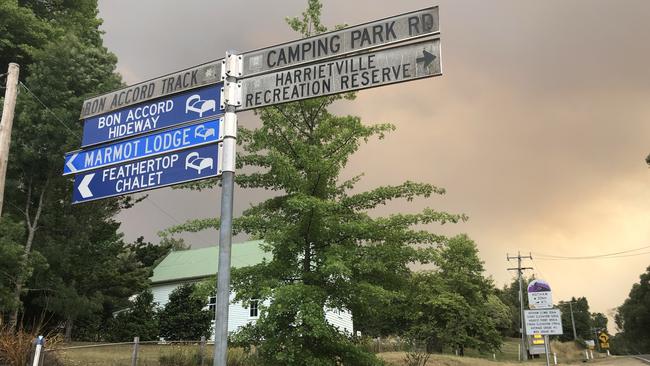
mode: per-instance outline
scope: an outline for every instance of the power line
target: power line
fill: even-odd
[[[73,135],[78,138],[82,138],[75,132],[65,123],[47,106],[23,83],[19,81],[20,85],[39,102],[59,123]]]
[[[596,259],[619,258],[624,257],[634,256],[648,254],[649,252],[638,253],[627,255],[619,255],[622,254],[630,253],[645,249],[650,248],[650,245],[645,246],[633,249],[623,251],[604,254],[595,255],[587,256],[559,256],[547,254],[540,253],[536,253],[537,259],[544,260],[573,260]],[[538,258],[542,256],[544,258]]]

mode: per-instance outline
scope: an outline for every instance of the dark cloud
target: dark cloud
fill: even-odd
[[[648,46],[650,3],[644,0],[614,1],[440,1],[444,76],[361,92],[356,102],[336,105],[336,112],[359,115],[366,123],[393,122],[399,128],[382,141],[370,141],[350,162],[345,176],[366,172],[358,190],[410,180],[427,181],[447,188],[448,194],[410,205],[399,202],[378,210],[377,215],[429,206],[470,215],[470,222],[436,229],[449,234],[467,232],[477,241],[489,273],[500,283],[509,280],[505,255],[517,251],[571,256],[612,252],[650,244],[650,184],[644,159],[649,151],[650,120],[650,50]],[[284,17],[298,15],[303,9],[305,1],[185,1],[144,1],[100,0],[100,16],[104,18],[105,45],[119,56],[119,69],[127,82],[134,83],[219,57],[229,48],[246,51],[294,39],[295,35],[283,22]],[[556,301],[573,296],[587,296],[595,311],[605,311],[621,304],[630,288],[649,263],[647,256],[591,261],[534,261],[535,272],[553,285]],[[157,207],[147,201],[120,215],[126,236],[131,239],[141,235],[155,242],[157,231],[191,218],[215,216],[219,213],[219,191],[191,192],[163,189],[149,193]],[[325,1],[323,17],[326,24],[355,24],[429,6],[427,1],[376,2],[378,1]],[[267,196],[265,192],[237,190],[236,213]],[[196,247],[216,244],[217,232],[205,232],[185,237]],[[257,123],[252,113],[242,113],[239,120],[246,125]]]

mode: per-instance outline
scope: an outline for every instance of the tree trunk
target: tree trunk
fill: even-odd
[[[14,292],[14,298],[15,308],[11,314],[9,322],[11,329],[15,329],[18,321],[18,314],[21,307],[21,303],[20,299],[23,287],[27,279],[28,262],[35,234],[42,211],[45,193],[48,185],[49,179],[47,179],[39,196],[39,198],[37,210],[33,219],[31,217],[29,210],[31,205],[32,187],[31,181],[29,183],[25,207],[25,215],[28,232],[28,234],[16,280]]]
[[[69,316],[66,320],[65,325],[65,329],[64,342],[68,343],[71,342],[71,338],[74,320],[70,317]]]

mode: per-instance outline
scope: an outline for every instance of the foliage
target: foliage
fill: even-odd
[[[184,284],[175,289],[170,295],[168,302],[159,314],[160,336],[168,340],[197,340],[204,336],[209,337],[211,329],[211,321],[213,317],[209,311],[204,309],[206,303],[206,299],[195,294],[195,284]]]
[[[34,341],[38,335],[43,335],[41,327],[35,327],[32,329],[26,329],[21,326],[14,330],[6,324],[0,327],[0,364],[12,366],[23,366],[27,364],[32,355],[34,347]],[[46,336],[47,348],[55,348],[61,341],[62,337],[54,333],[48,333]]]
[[[145,242],[143,236],[137,238],[135,242],[129,245],[129,249],[133,252],[137,261],[151,270],[164,259],[167,254],[172,251],[184,250],[188,248],[182,239],[178,239],[167,237],[163,238],[159,244],[154,244],[150,242]]]
[[[650,267],[648,267],[645,273],[640,274],[640,282],[634,284],[626,300],[617,310],[615,318],[617,327],[621,332],[622,340],[626,348],[635,353],[646,353],[650,352]]]
[[[589,305],[587,299],[583,297],[576,298],[572,297],[570,301],[573,305],[569,306],[569,302],[561,301],[557,304],[561,311],[562,320],[563,334],[558,337],[562,342],[573,340],[573,331],[571,317],[571,309],[572,307],[576,331],[577,338],[586,339],[593,339],[594,335],[592,329],[591,313],[589,311]]]
[[[213,365],[213,359],[206,355],[202,363],[200,351],[195,350],[191,350],[186,347],[181,346],[177,347],[172,346],[171,351],[167,351],[159,357],[159,362],[160,366],[184,366],[207,365]],[[255,356],[247,354],[240,348],[230,348],[228,352],[227,362],[227,366],[251,366],[256,365],[255,360]]]
[[[8,277],[4,277],[0,286],[3,316],[8,314],[12,323],[18,319],[18,309],[27,323],[45,316],[52,325],[65,324],[67,337],[71,338],[74,322],[81,321],[84,337],[92,338],[105,326],[113,311],[125,306],[129,296],[140,291],[146,284],[147,272],[126,249],[117,231],[120,225],[112,219],[115,214],[132,203],[129,199],[112,199],[76,206],[70,204],[72,185],[71,178],[60,176],[64,152],[78,148],[82,124],[69,122],[77,120],[83,98],[121,86],[119,77],[114,72],[117,59],[102,46],[96,2],[9,0],[0,4],[0,15],[13,14],[12,22],[25,22],[0,33],[1,59],[21,60],[21,78],[26,86],[20,89],[13,129],[1,230],[21,225],[21,230],[12,229],[11,246],[3,238],[0,262],[10,260],[16,263]],[[12,23],[3,21],[1,27]]]
[[[160,332],[156,310],[156,303],[153,302],[153,294],[149,289],[137,295],[134,300],[130,301],[130,306],[116,315],[109,324],[109,335],[108,340],[115,342],[130,341],[136,336],[140,337],[141,341],[157,340]]]
[[[406,353],[404,362],[406,366],[426,366],[428,361],[432,354],[419,350],[410,352]]]
[[[14,309],[17,305],[13,293],[14,284],[18,274],[19,265],[23,265],[22,248],[21,241],[24,235],[24,227],[22,223],[16,222],[5,216],[0,219],[0,309]]]
[[[592,328],[594,328],[598,330],[603,330],[607,331],[608,318],[602,313],[592,313],[591,316],[591,322]]]
[[[501,289],[497,289],[496,294],[503,304],[504,304],[508,307],[511,319],[510,322],[510,326],[504,329],[501,329],[502,336],[507,337],[520,337],[521,321],[520,311],[519,288],[519,283],[516,277],[511,280],[512,281]],[[528,299],[525,293],[527,285],[530,281],[534,280],[535,276],[527,277],[522,275],[522,286],[524,293],[523,299],[524,309],[528,309]]]
[[[12,62],[18,63],[21,67],[21,80],[24,80],[29,71],[29,66],[33,61],[34,53],[46,44],[53,31],[52,26],[46,21],[36,16],[30,8],[19,5],[17,0],[3,0],[0,5],[0,73],[4,73],[9,63]]]
[[[406,182],[395,186],[379,187],[366,192],[353,193],[360,176],[340,182],[340,175],[352,154],[365,142],[374,137],[382,138],[395,127],[390,124],[363,125],[357,116],[334,116],[327,109],[336,101],[355,98],[351,93],[347,95],[318,98],[258,110],[263,125],[255,130],[240,129],[238,137],[244,152],[237,159],[238,166],[247,170],[235,178],[240,187],[276,191],[279,195],[252,207],[233,221],[233,232],[264,240],[264,249],[272,254],[272,259],[256,265],[233,271],[233,287],[239,300],[246,301],[255,298],[272,299],[268,308],[262,311],[256,323],[244,328],[235,338],[240,345],[255,346],[263,364],[322,365],[346,364],[361,365],[377,364],[380,360],[355,345],[353,341],[325,320],[325,308],[348,309],[361,324],[368,314],[377,319],[391,306],[403,300],[403,287],[410,275],[409,263],[429,263],[444,237],[422,229],[428,225],[456,222],[466,217],[427,208],[417,213],[394,213],[386,217],[376,217],[371,211],[394,200],[411,201],[416,198],[427,198],[434,194],[443,194],[444,190],[427,183]],[[318,0],[309,0],[307,9],[301,17],[288,19],[289,25],[305,37],[326,31],[320,21],[321,5]],[[176,232],[218,228],[219,219],[193,220],[169,231]],[[215,183],[210,182],[191,185],[197,190]],[[378,332],[395,323],[390,319],[379,327]]]
[[[438,270],[418,273],[414,277],[410,296],[412,315],[407,335],[416,342],[424,342],[427,346],[427,351],[440,351],[444,348],[460,349],[462,355],[463,348],[474,348],[480,351],[493,351],[499,348],[502,339],[497,329],[497,323],[492,312],[495,308],[500,310],[502,318],[510,318],[507,309],[493,294],[493,286],[490,280],[483,276],[484,269],[474,242],[464,235],[460,235],[449,240],[434,260]]]

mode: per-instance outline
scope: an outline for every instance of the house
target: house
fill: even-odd
[[[217,275],[218,265],[218,246],[212,247],[171,252],[154,268],[153,275],[150,279],[154,301],[161,307],[166,304],[172,291],[182,284],[187,283],[198,282]],[[259,263],[264,259],[268,259],[271,254],[263,251],[260,247],[262,240],[232,244],[231,267],[238,268],[253,265]],[[256,320],[259,316],[258,303],[253,301],[245,305],[240,302],[233,302],[234,293],[230,293],[230,299],[228,325],[228,331],[233,332],[245,325]],[[352,334],[353,329],[352,316],[349,311],[341,309],[326,309],[326,318],[329,323],[335,326],[342,332]],[[206,306],[213,312],[216,304],[216,297],[210,297],[206,302]]]

